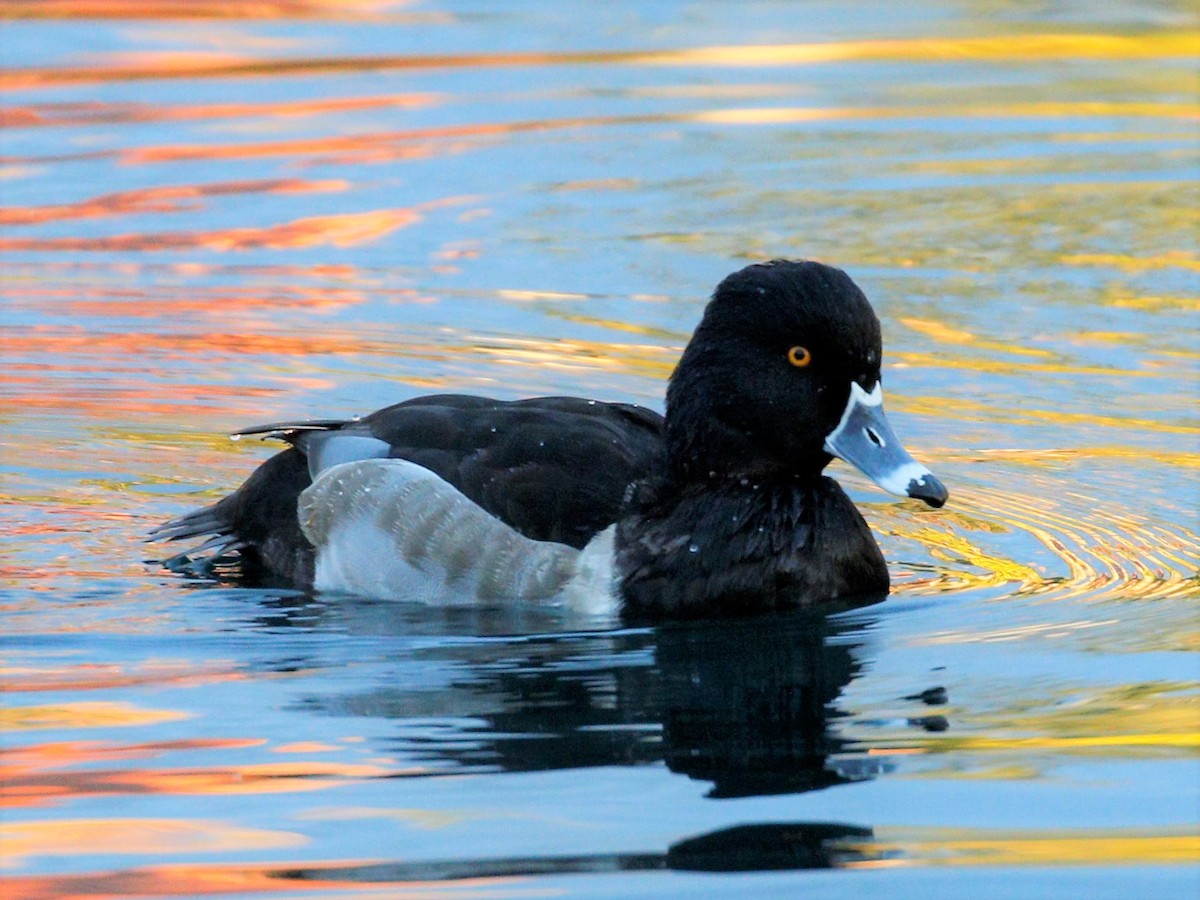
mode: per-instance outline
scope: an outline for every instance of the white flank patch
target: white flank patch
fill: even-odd
[[[298,512],[301,527],[316,549],[315,587],[319,590],[346,592],[379,599],[399,599],[445,605],[526,603],[567,608],[589,614],[610,615],[618,606],[613,581],[613,528],[598,534],[582,552],[563,544],[530,540],[479,507],[436,474],[414,463],[397,459],[369,459],[339,464],[326,469],[300,497]]]

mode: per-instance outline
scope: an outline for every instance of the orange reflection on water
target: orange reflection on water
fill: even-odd
[[[440,99],[440,95],[428,93],[405,93],[362,97],[323,98],[265,103],[210,103],[167,106],[146,104],[89,102],[48,104],[6,108],[4,114],[7,128],[73,125],[93,125],[193,121],[216,119],[250,118],[254,119],[303,117],[334,113],[380,109],[418,109],[436,104]]]
[[[345,263],[254,264],[222,261],[218,263],[191,261],[96,260],[80,258],[67,260],[40,260],[32,262],[13,261],[6,270],[28,282],[43,278],[47,273],[65,282],[81,278],[91,287],[116,281],[119,290],[131,290],[130,281],[139,274],[200,279],[227,274],[250,282],[256,278],[289,280],[296,278],[329,278],[359,281],[364,275],[356,265]]]
[[[189,144],[136,147],[120,151],[121,162],[131,165],[205,159],[241,159],[267,157],[319,156],[328,162],[357,163],[419,158],[456,152],[463,145],[451,142],[529,132],[582,127],[608,123],[670,120],[678,117],[606,117],[534,120],[499,123],[484,123],[297,139],[226,144]]]
[[[307,217],[275,225],[259,227],[238,227],[207,231],[139,233],[90,238],[0,238],[0,251],[173,251],[197,249],[224,251],[262,248],[275,249],[294,249],[329,244],[339,247],[353,246],[377,239],[398,229],[410,226],[420,220],[420,212],[415,208],[394,208],[363,212]]]
[[[247,332],[241,333],[86,333],[22,335],[20,348],[28,354],[120,355],[153,353],[157,356],[190,360],[216,352],[239,354],[264,354],[272,356],[307,356],[321,354],[383,353],[392,350],[384,342],[371,340],[352,332],[332,332],[324,334],[300,335],[267,334]],[[107,396],[161,398],[161,387],[149,386],[143,389],[128,387],[106,391]],[[246,390],[238,385],[204,385],[205,392],[238,394]],[[64,401],[79,400],[78,393],[60,395]]]
[[[141,685],[170,686],[184,686],[245,680],[246,674],[229,664],[222,666],[213,661],[201,667],[187,662],[163,662],[150,661],[131,670],[123,665],[82,664],[55,669],[22,669],[10,667],[0,669],[0,676],[4,681],[6,690],[24,692],[105,690]]]
[[[420,769],[403,770],[389,769],[375,765],[336,763],[306,760],[286,763],[245,764],[202,768],[150,768],[29,771],[10,770],[3,773],[3,806],[16,807],[39,806],[51,801],[65,801],[87,796],[126,794],[152,794],[165,796],[288,793],[324,790],[341,786],[353,780],[424,774]]]
[[[216,54],[168,53],[143,55],[135,65],[122,65],[118,54],[116,66],[10,68],[0,75],[0,88],[27,89],[65,84],[156,79],[187,79],[295,76],[412,69],[472,69],[604,64],[617,65],[740,67],[794,66],[849,61],[893,61],[906,62],[988,60],[1027,64],[1030,60],[1073,59],[1137,59],[1192,58],[1200,47],[1200,36],[1194,31],[1158,31],[1134,35],[1045,33],[967,38],[925,38],[766,45],[716,46],[660,50],[530,52],[282,58],[229,57]]]
[[[121,150],[88,152],[61,158],[95,158],[115,155],[126,165],[202,160],[283,157],[314,157],[328,164],[361,164],[449,155],[469,149],[480,141],[515,134],[647,124],[700,123],[723,125],[756,125],[834,121],[927,118],[990,118],[1146,116],[1168,118],[1195,118],[1200,116],[1200,104],[1184,103],[1063,102],[1035,104],[964,104],[878,107],[754,107],[706,110],[697,112],[565,117],[481,123],[265,141],[250,141],[235,143],[189,143],[129,147]],[[14,156],[9,162],[22,161]]]
[[[0,838],[0,859],[9,867],[18,864],[27,856],[76,856],[83,847],[93,854],[165,854],[229,852],[296,847],[307,843],[307,839],[298,833],[249,828],[205,820],[106,818],[7,823]]]
[[[306,181],[299,179],[274,179],[268,180],[223,182],[206,184],[145,188],[106,194],[75,203],[49,206],[0,208],[0,225],[31,225],[54,221],[149,213],[171,213],[198,209],[200,204],[187,202],[210,196],[266,193],[273,194],[344,191],[350,184],[343,180]]]
[[[28,744],[0,749],[0,761],[3,765],[4,777],[35,771],[42,771],[84,764],[122,760],[152,759],[174,752],[189,752],[201,750],[234,750],[261,746],[267,742],[263,738],[189,738],[137,743],[118,743],[98,741],[66,741]]]
[[[248,403],[249,399],[275,396],[277,392],[268,388],[251,388],[225,384],[206,384],[193,382],[189,390],[194,391],[194,399],[185,399],[163,391],[162,384],[148,384],[138,387],[117,384],[105,386],[102,390],[84,392],[64,386],[62,390],[40,389],[25,393],[18,397],[0,399],[0,411],[18,410],[65,410],[104,421],[110,419],[116,410],[133,413],[170,414],[176,417],[203,416],[215,410],[243,410],[251,414],[261,407]],[[134,340],[119,343],[133,352],[145,352],[153,347],[172,347],[170,340],[140,343]],[[104,510],[62,504],[55,511],[69,514],[80,512],[91,518],[104,518]],[[71,346],[74,353],[87,354],[87,346],[68,341],[60,343],[50,341],[45,344],[30,341],[33,347],[50,345]],[[21,383],[20,379],[11,379],[0,376],[0,387]],[[159,353],[158,359],[185,359],[183,354]],[[42,534],[41,525],[33,524],[29,534]],[[261,347],[268,339],[260,336],[254,343]],[[96,340],[96,346],[103,346],[106,342]],[[25,382],[36,386],[36,378]],[[238,404],[230,402],[241,399],[248,401]],[[223,352],[236,352],[231,346]],[[288,342],[281,341],[285,349]]]
[[[78,898],[149,897],[230,895],[278,895],[286,897],[315,893],[323,897],[359,898],[363,900],[435,900],[439,898],[468,898],[472,900],[498,900],[546,896],[546,890],[532,886],[528,877],[464,877],[451,880],[362,880],[353,878],[348,870],[378,862],[365,859],[330,862],[297,861],[293,863],[214,865],[169,865],[93,873],[20,877],[5,880],[6,900],[74,900]]]
[[[173,316],[188,313],[201,313],[217,318],[227,325],[232,317],[265,319],[267,311],[275,307],[302,309],[328,313],[361,304],[367,299],[362,292],[338,288],[288,287],[286,293],[261,291],[250,288],[225,289],[212,294],[192,292],[182,295],[173,295],[163,288],[152,293],[130,290],[125,292],[93,291],[90,298],[76,298],[74,294],[55,303],[55,309],[72,315],[150,319],[160,319],[167,308]],[[21,299],[12,300],[12,307],[34,308],[56,292],[26,288]],[[12,367],[38,372],[75,371],[72,367],[48,361]],[[95,372],[95,360],[89,357],[81,371]]]
[[[167,16],[172,19],[206,18],[253,19],[333,18],[338,19],[373,17],[395,8],[409,6],[412,0],[255,0],[249,3],[242,0],[175,0],[166,8],[160,0],[7,0],[0,8],[0,18],[24,18],[145,19],[152,20]],[[445,20],[446,16],[432,13],[422,17],[431,21]]]
[[[162,333],[146,332],[26,334],[20,337],[23,354],[45,358],[69,358],[79,356],[194,361],[220,354],[307,358],[322,355],[374,355],[397,359],[447,360],[486,357],[495,365],[573,372],[603,370],[646,375],[660,382],[669,375],[678,357],[678,347],[579,340],[559,340],[461,336],[437,341],[370,339],[357,332],[334,330],[310,334],[280,334],[245,331]],[[206,412],[217,406],[225,409],[229,399],[251,393],[234,385],[200,386],[208,396],[191,402],[163,396],[161,385],[137,387],[118,382],[107,387],[94,398],[68,388],[30,393],[21,403],[50,408],[66,408],[105,417],[117,406],[123,409],[164,412],[164,404],[173,415]],[[272,392],[261,388],[258,397]],[[0,374],[0,386],[7,380]]]
[[[282,745],[273,748],[273,752],[291,754],[339,752],[344,750],[345,746],[342,746],[314,741],[301,741]]]

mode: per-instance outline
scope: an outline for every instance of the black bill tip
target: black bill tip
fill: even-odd
[[[922,500],[932,508],[941,508],[947,500],[949,495],[947,489],[934,475],[926,473],[919,478],[912,479],[907,486],[906,492],[909,497]]]

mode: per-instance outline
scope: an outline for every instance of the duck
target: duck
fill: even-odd
[[[852,464],[886,490],[940,508],[949,496],[942,483],[904,449],[883,412],[881,326],[869,300],[846,272],[816,260],[776,260],[748,265],[719,282],[667,383],[664,415],[635,404],[558,396],[511,400],[456,394],[420,396],[360,417],[271,423],[233,433],[283,441],[289,446],[260,464],[240,487],[214,504],[166,522],[148,536],[163,542],[207,537],[201,545],[163,560],[173,570],[202,561],[234,561],[245,573],[284,580],[302,589],[443,604],[544,604],[649,621],[742,615],[797,608],[820,610],[889,591],[888,565],[867,523],[838,482],[823,472],[835,457]]]

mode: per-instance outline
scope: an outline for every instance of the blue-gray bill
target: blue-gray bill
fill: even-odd
[[[889,492],[922,500],[932,507],[942,507],[948,497],[948,492],[939,480],[923,465],[914,460],[904,448],[894,433],[884,414],[882,385],[878,381],[869,393],[856,383],[852,383],[849,401],[838,425],[825,439],[826,451],[852,464]]]

